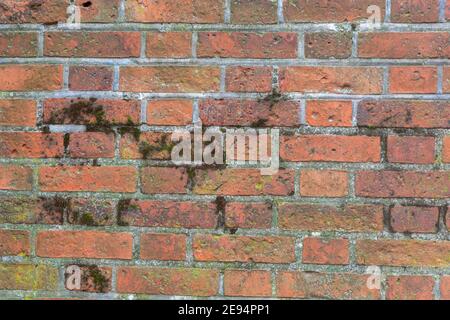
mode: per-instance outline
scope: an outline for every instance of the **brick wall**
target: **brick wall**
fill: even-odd
[[[144,296],[321,298],[344,299],[450,299],[450,216],[447,212],[450,195],[450,23],[450,1],[438,0],[99,0],[2,0],[0,7],[0,297],[140,298]],[[177,128],[193,129],[193,122],[200,120],[206,126],[280,129],[280,170],[272,176],[262,176],[258,166],[240,162],[223,165],[175,166],[171,161],[171,133]],[[81,28],[66,24],[68,6],[76,5],[81,15]],[[368,22],[368,6],[378,6],[383,24],[374,30]],[[81,268],[81,286],[70,287],[72,264]]]

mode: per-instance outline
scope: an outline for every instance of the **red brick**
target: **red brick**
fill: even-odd
[[[47,134],[32,132],[0,132],[0,157],[7,158],[55,158],[62,157],[64,153],[64,147],[63,134],[53,133],[55,134]]]
[[[298,41],[297,34],[284,32],[274,33],[229,32],[200,32],[198,36],[198,43],[197,56],[203,58],[210,57],[233,58],[252,58],[263,59],[278,58],[282,59],[287,58],[297,58]]]
[[[277,13],[277,1],[257,0],[231,0],[231,23],[236,24],[276,24],[278,20]]]
[[[112,267],[99,267],[95,265],[83,265],[79,266],[81,273],[80,290],[72,289],[71,291],[91,292],[102,293],[106,293],[111,291],[112,285]],[[64,273],[65,279],[66,288],[68,291],[67,285],[69,278],[72,274],[67,272]],[[66,266],[66,269],[70,266]]]
[[[41,167],[39,171],[39,182],[41,191],[54,192],[73,192],[77,191],[106,192],[136,192],[136,177],[137,175],[135,167],[93,167],[71,166],[63,166],[61,167]]]
[[[208,169],[196,169],[193,178],[193,193],[203,195],[239,195],[243,196],[248,195],[292,195],[294,192],[294,171],[289,169],[280,170],[278,173],[270,176],[262,176],[260,170],[256,169],[245,169],[230,168],[222,170]]]
[[[44,55],[55,57],[84,57],[115,58],[136,57],[140,56],[140,32],[88,32],[47,32],[45,35]]]
[[[199,261],[211,261],[234,262],[272,263],[279,264],[295,262],[295,242],[293,238],[285,237],[273,237],[267,236],[263,237],[216,235],[210,235],[200,234],[194,236],[193,245],[194,260]]]
[[[305,66],[296,66],[292,67],[284,67],[280,69],[280,87],[282,92],[297,92],[310,93],[321,92],[336,93],[359,94],[380,94],[382,91],[382,69],[374,67],[327,67]]]
[[[398,240],[358,240],[356,244],[356,255],[357,263],[363,265],[409,266],[418,267],[448,267],[450,260],[449,254],[450,250],[450,243],[443,241]]]
[[[110,200],[97,199],[93,198],[89,199],[78,198],[74,199],[70,199],[66,208],[67,214],[67,222],[72,225],[97,226],[112,226],[115,222],[115,203]]]
[[[391,21],[398,23],[428,23],[439,22],[439,16],[440,0],[395,0],[392,2],[391,13]]]
[[[305,33],[305,57],[308,58],[325,59],[329,58],[342,59],[349,58],[352,53],[352,32],[342,33],[338,33],[323,32],[319,33]]]
[[[114,135],[105,133],[97,132],[87,132],[85,133],[74,133],[70,134],[70,137],[68,149],[70,157],[75,158],[114,158]]]
[[[450,300],[450,276],[443,276],[441,279],[440,294],[441,292],[441,300]]]
[[[187,32],[151,32],[147,34],[147,47],[146,56],[152,58],[188,58],[192,56],[192,37],[191,33]]]
[[[437,83],[438,79],[436,67],[425,67],[409,66],[407,67],[403,66],[401,67],[390,67],[389,84],[390,82],[389,91],[391,93],[421,93],[426,94],[437,93]]]
[[[344,171],[320,170],[302,170],[300,174],[300,195],[310,197],[343,197],[348,195],[348,173]]]
[[[446,93],[450,93],[450,67],[444,67],[443,70],[443,92]],[[449,6],[450,8],[450,5]]]
[[[450,128],[448,120],[450,117],[450,103],[445,101],[417,101],[395,100],[385,100],[381,101],[371,100],[365,100],[360,103],[358,109],[358,126],[393,128]]]
[[[172,194],[183,194],[187,193],[188,182],[188,173],[186,168],[162,167],[147,167],[141,169],[142,192],[146,194],[165,194],[163,193]]]
[[[0,190],[12,190],[23,191],[32,189],[32,184],[33,178],[32,174],[32,169],[28,167],[12,165],[0,165]]]
[[[209,0],[183,0],[179,1],[167,0],[161,0],[157,2],[146,0],[131,0],[126,2],[126,7],[125,9],[127,21],[136,22],[163,23],[219,23],[223,22],[224,16],[224,0],[211,1]]]
[[[358,54],[360,58],[379,58],[402,59],[415,59],[438,58],[450,58],[450,46],[447,45],[450,40],[450,34],[447,32],[382,32],[379,33],[371,32],[369,33],[362,33],[359,35]]]
[[[171,160],[171,150],[175,144],[171,140],[171,134],[166,132],[144,132],[140,134],[139,140],[138,142],[133,134],[127,134],[123,135],[120,144],[120,154],[122,159],[143,159],[166,160]]]
[[[70,90],[77,91],[112,91],[113,73],[113,69],[109,67],[85,66],[71,66],[69,74],[69,86]]]
[[[193,119],[193,105],[192,101],[188,100],[154,100],[148,102],[147,109],[147,124],[152,125],[172,125],[176,126],[178,125],[182,126],[191,124]]]
[[[306,120],[307,124],[311,126],[326,127],[352,127],[352,114],[353,114],[351,101],[330,101],[312,100],[307,102],[306,109]]]
[[[438,231],[439,219],[439,207],[428,207],[406,206],[395,205],[390,212],[390,221],[391,227],[394,232],[411,233],[435,233]]]
[[[435,283],[433,277],[429,276],[390,276],[387,280],[387,285],[386,298],[389,300],[433,300],[434,295],[433,291]]]
[[[224,292],[225,296],[246,297],[268,297],[272,295],[271,274],[269,271],[261,271],[257,270],[253,271],[241,270],[226,270],[224,274]]]
[[[381,158],[381,142],[379,137],[359,136],[342,136],[320,135],[298,135],[294,136],[282,136],[280,143],[280,157],[286,161],[322,161],[345,162],[379,162]]]
[[[138,101],[130,100],[89,99],[77,99],[47,99],[44,103],[44,123],[49,124],[67,124],[92,125],[105,123],[116,124],[129,124],[131,122],[136,124],[140,122],[140,105]]]
[[[5,196],[0,198],[0,223],[17,224],[36,224],[59,225],[63,224],[63,216],[65,209],[65,204],[68,202],[58,197],[50,198],[39,198],[19,196],[20,197],[9,197]]]
[[[219,278],[219,271],[211,269],[175,268],[155,268],[133,267],[120,267],[117,273],[117,291],[121,293],[138,293],[154,295],[181,296],[214,296],[218,294]]]
[[[432,164],[435,160],[435,137],[424,137],[402,136],[388,136],[388,162],[401,163]]]
[[[305,238],[303,242],[303,255],[302,262],[306,264],[323,264],[340,265],[344,265],[349,263],[349,241],[346,239],[329,239],[309,238]]]
[[[237,67],[228,67],[226,71],[226,91],[235,92],[270,92],[272,89],[272,67],[247,67],[239,66]]]
[[[119,224],[125,226],[129,225],[133,226],[148,227],[185,228],[195,228],[208,229],[215,228],[217,223],[216,205],[211,202],[176,201],[162,200],[123,200],[120,204],[118,210],[119,220]]]
[[[37,33],[33,32],[0,32],[0,57],[32,57],[37,55]],[[1,13],[0,18],[1,20]]]
[[[272,204],[267,202],[265,203],[249,203],[231,202],[227,202],[225,208],[225,227],[232,229],[267,229],[271,228],[272,224],[272,217],[273,215]]]
[[[450,0],[447,0],[445,10],[445,16],[447,21],[450,20]]]
[[[356,193],[358,196],[374,198],[403,198],[446,198],[450,196],[450,172],[446,171],[432,171],[428,172],[410,171],[358,171],[356,177]]]
[[[114,22],[118,19],[120,0],[92,0],[88,1],[84,0],[75,0],[75,4],[80,8],[81,14],[81,23],[101,23]]]
[[[28,231],[10,230],[0,230],[0,256],[28,256],[30,253],[30,235]]]
[[[132,234],[128,233],[115,233],[95,231],[40,231],[37,235],[36,255],[40,257],[65,258],[81,258],[104,259],[117,259],[128,260],[132,258],[132,247],[133,241]]]
[[[443,140],[443,152],[442,150],[443,157],[443,161],[446,163],[450,163],[450,136],[445,136]]]
[[[355,232],[379,232],[383,230],[383,206],[371,205],[343,205],[339,206],[312,204],[294,203],[283,203],[278,206],[279,222],[279,227],[285,230],[316,231],[332,231]]]
[[[141,259],[148,260],[164,260],[179,261],[186,260],[186,235],[180,234],[141,234],[140,255]]]
[[[63,71],[62,66],[56,65],[0,65],[0,73],[2,76],[2,81],[0,84],[0,91],[50,91],[62,89],[63,79]]]
[[[160,92],[175,93],[180,92],[184,93],[195,92],[212,92],[219,91],[220,85],[220,70],[216,67],[171,66],[149,66],[145,67],[122,67],[120,71],[120,90],[134,92]]]
[[[343,273],[328,273],[306,272],[280,271],[277,276],[277,296],[285,298],[311,298],[340,299],[351,300],[360,299],[364,300],[371,299],[380,299],[380,291],[376,289],[369,289],[367,285],[369,279],[369,275]]]
[[[55,24],[59,22],[65,22],[67,19],[67,15],[66,11],[69,4],[69,0],[49,0],[36,2],[36,0],[23,0],[19,1],[15,0],[2,0],[2,5],[0,8],[0,24],[40,23],[43,24]]]
[[[210,99],[206,100],[201,100],[199,104],[200,114],[200,118],[204,126],[241,126],[264,127],[272,127],[276,126],[289,127],[296,127],[300,125],[300,116],[299,118],[300,103],[295,101],[281,101],[275,102],[260,100],[262,101],[248,100],[215,100]]]
[[[52,266],[41,264],[42,265],[20,264],[0,264],[0,289],[5,290],[28,290],[39,291],[43,290],[48,291],[55,291],[58,287],[58,268]]]
[[[36,124],[36,102],[31,100],[0,100],[0,126],[27,126],[34,127]]]

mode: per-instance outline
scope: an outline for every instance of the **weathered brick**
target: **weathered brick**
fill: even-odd
[[[110,200],[96,199],[92,198],[90,199],[77,198],[68,200],[67,215],[67,222],[72,225],[95,226],[109,226],[115,224],[115,203]]]
[[[31,100],[0,100],[0,126],[27,126],[34,127],[36,124],[36,102]]]
[[[282,59],[287,58],[297,58],[298,40],[297,34],[285,32],[273,33],[230,32],[200,32],[198,36],[198,43],[197,56],[204,58],[210,57],[233,58],[250,58],[263,59],[278,58]]]
[[[390,223],[391,227],[394,232],[411,233],[436,233],[439,225],[439,207],[428,207],[406,206],[395,205],[390,211]]]
[[[270,92],[272,89],[272,67],[247,67],[239,66],[237,67],[228,67],[226,71],[226,90],[232,92]]]
[[[153,67],[121,67],[120,74],[120,90],[125,91],[138,92],[142,91],[147,92],[163,92],[174,93],[181,92],[185,93],[192,92],[212,92],[219,91],[220,83],[220,70],[216,67],[171,66],[155,66]]]
[[[120,0],[92,0],[88,1],[84,0],[75,0],[75,4],[80,8],[81,17],[81,23],[101,23],[114,22],[118,19]]]
[[[56,65],[33,65],[0,65],[0,73],[2,76],[2,82],[0,82],[0,91],[52,91],[61,89],[63,84],[63,71],[62,66]]]
[[[273,216],[272,204],[268,202],[264,203],[249,203],[231,202],[227,202],[225,206],[225,227],[232,229],[269,229],[272,225],[272,214]]]
[[[69,73],[69,86],[70,90],[77,91],[112,91],[113,75],[113,69],[109,67],[85,66],[71,66]]]
[[[47,32],[45,36],[44,55],[55,57],[92,57],[113,58],[136,57],[140,56],[140,32]]]
[[[387,278],[387,285],[386,298],[389,300],[433,300],[434,296],[433,292],[435,283],[433,277],[429,276],[391,276]]]
[[[388,152],[387,154],[389,162],[398,163],[406,163],[429,164],[433,163],[435,160],[435,137],[425,137],[403,136],[388,136]]]
[[[152,125],[178,125],[182,126],[191,124],[193,120],[193,102],[190,100],[153,100],[148,102],[147,109],[147,124]]]
[[[32,189],[32,184],[33,178],[32,173],[32,169],[29,167],[13,165],[0,165],[0,190],[10,190],[23,191]]]
[[[127,21],[136,22],[165,23],[219,23],[223,22],[224,16],[224,0],[218,0],[214,1],[206,0],[183,0],[174,2],[173,0],[161,0],[157,2],[145,0],[128,0],[126,4],[125,12]]]
[[[374,127],[395,128],[450,128],[450,124],[448,120],[450,117],[450,103],[445,101],[417,101],[395,100],[385,100],[381,101],[371,100],[364,100],[359,105],[357,118],[358,126]]]
[[[443,276],[441,279],[440,291],[442,300],[450,300],[450,276]]]
[[[326,127],[352,127],[352,116],[353,112],[352,103],[351,101],[331,101],[311,100],[307,101],[306,108],[306,120],[307,124],[311,126]]]
[[[32,57],[37,55],[37,33],[33,32],[0,32],[0,57]],[[0,18],[1,20],[1,13]]]
[[[70,134],[70,138],[68,148],[69,155],[73,158],[114,158],[114,135],[105,133],[97,132],[87,132],[85,133],[74,133]]]
[[[43,265],[19,264],[0,264],[0,289],[7,290],[39,290],[37,291],[46,290],[56,290],[58,285],[58,268],[52,266],[41,264]]]
[[[338,206],[314,204],[290,203],[283,203],[278,206],[279,220],[278,218],[280,228],[287,230],[318,231],[334,231],[357,232],[378,232],[383,230],[383,206],[371,205],[344,205]]]
[[[81,191],[102,192],[136,192],[136,181],[137,173],[135,167],[115,167],[111,166],[97,167],[69,166],[62,166],[60,167],[41,167],[39,171],[39,183],[41,191],[54,192],[60,192],[64,191],[71,192]]]
[[[414,198],[448,198],[450,195],[450,172],[446,171],[432,171],[428,172],[422,171],[359,171],[356,175],[356,193],[358,196],[374,198],[393,198],[397,197]]]
[[[0,229],[0,256],[28,256],[30,253],[30,235],[28,231],[12,230],[4,230]]]
[[[52,224],[61,225],[63,222],[63,217],[66,207],[67,201],[61,198],[56,197],[52,198],[44,198],[24,197],[0,197],[0,223],[17,224],[41,224],[54,225]]]
[[[193,178],[193,194],[214,195],[292,195],[294,192],[294,171],[289,169],[280,170],[278,173],[271,176],[262,176],[259,169],[238,169],[231,168],[222,170],[210,169],[196,169]]]
[[[393,0],[391,8],[391,22],[408,23],[431,23],[439,21],[439,16],[440,0]]]
[[[186,242],[187,236],[183,234],[141,234],[140,251],[140,255],[141,259],[148,260],[164,260],[179,261],[186,260]]]
[[[389,82],[389,93],[420,93],[427,94],[437,93],[437,84],[438,80],[437,69],[436,67],[400,66],[402,67],[390,67]]]
[[[293,66],[280,68],[280,89],[284,92],[297,92],[310,93],[321,92],[336,93],[359,94],[380,94],[382,91],[382,69],[374,67],[329,67],[307,66]]]
[[[5,158],[55,158],[62,157],[64,153],[64,143],[63,134],[53,133],[49,134],[25,132],[2,132],[0,135],[0,157]]]
[[[145,132],[140,134],[139,141],[136,138],[132,133],[123,135],[120,144],[120,154],[122,159],[144,159],[167,160],[171,160],[171,152],[174,144],[171,140],[171,134],[166,132]]]
[[[450,93],[450,67],[444,67],[443,70],[443,92],[446,93]],[[449,6],[450,8],[450,5]]]
[[[74,291],[88,292],[105,293],[110,292],[112,287],[112,267],[99,267],[95,265],[83,265],[79,266],[81,273],[80,290],[72,289]],[[67,287],[67,283],[70,279],[71,274],[65,271],[65,279],[66,289],[69,290]],[[66,269],[70,266],[66,266]]]
[[[245,297],[268,297],[272,295],[271,277],[271,273],[268,271],[251,270],[253,271],[243,270],[226,270],[224,274],[224,293],[226,296]]]
[[[386,240],[381,239],[377,240],[358,240],[356,244],[356,258],[358,264],[367,265],[405,266],[424,267],[448,267],[450,260],[449,251],[450,253],[450,243],[443,241],[400,240]]]
[[[282,136],[280,143],[280,157],[286,161],[322,161],[345,162],[379,162],[381,158],[381,142],[379,137],[359,136],[343,136],[321,135],[297,135],[293,136]]]
[[[295,262],[295,242],[293,238],[285,237],[279,237],[267,236],[263,237],[216,235],[209,235],[201,234],[195,236],[193,242],[193,247],[194,259],[197,261],[212,261],[235,262],[273,263],[280,264]]]
[[[342,33],[338,33],[323,32],[319,33],[305,33],[305,57],[307,58],[326,59],[330,58],[341,59],[349,58],[352,53],[352,32]]]
[[[345,171],[321,170],[302,170],[300,174],[300,195],[308,197],[343,197],[347,195],[349,191],[348,182],[348,173]]]
[[[443,147],[443,152],[442,150],[443,157],[443,161],[446,163],[450,163],[450,136],[446,136],[445,138],[444,136]]]
[[[231,23],[236,24],[273,24],[277,23],[278,19],[277,12],[277,1],[257,0],[231,0]]]
[[[67,258],[81,258],[104,259],[116,259],[129,260],[132,256],[132,245],[133,241],[131,233],[115,233],[95,231],[40,231],[37,235],[36,255],[40,257]]]
[[[372,32],[368,33],[363,33],[359,34],[358,53],[359,57],[364,58],[408,59],[444,58],[450,58],[450,46],[447,45],[450,40],[450,34],[447,32]]]
[[[295,127],[300,125],[300,119],[299,114],[300,106],[299,102],[293,101],[279,101],[275,102],[260,100],[262,101],[248,100],[215,100],[209,99],[207,100],[201,100],[199,104],[200,116],[203,125],[208,126],[240,126],[263,127],[283,126],[284,127]]]
[[[210,202],[177,201],[159,200],[122,200],[119,204],[118,213],[119,217],[118,221],[119,225],[127,226],[154,227],[179,228],[195,228],[208,229],[215,228],[217,223],[216,205]]]
[[[151,32],[147,34],[146,56],[152,58],[188,58],[192,56],[192,34],[187,32]]]
[[[306,272],[280,271],[277,276],[277,296],[285,298],[311,298],[340,299],[351,300],[360,299],[364,300],[371,299],[380,299],[381,295],[379,289],[369,289],[367,285],[369,279],[369,275],[365,275],[344,273],[328,273]]]
[[[67,19],[67,15],[66,11],[69,4],[69,0],[23,0],[19,1],[15,0],[2,0],[2,4],[0,7],[0,24],[42,23],[43,24],[55,24],[59,22],[65,22]]]
[[[302,262],[306,264],[323,264],[340,265],[344,265],[349,263],[349,241],[346,239],[335,239],[305,238],[303,242],[303,253]]]
[[[146,167],[141,170],[142,192],[148,194],[161,194],[165,193],[178,194],[182,194],[187,193],[188,182],[188,172],[186,168],[162,167]]]
[[[176,268],[154,268],[132,267],[120,267],[117,272],[118,277],[117,282],[117,291],[123,293],[137,293],[157,295],[198,296],[213,296],[218,293],[219,279],[219,271],[212,269]]]

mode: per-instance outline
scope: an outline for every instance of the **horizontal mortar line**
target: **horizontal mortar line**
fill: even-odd
[[[92,65],[113,66],[118,65],[124,67],[149,67],[156,66],[167,67],[176,66],[180,67],[184,66],[188,67],[203,66],[215,67],[224,66],[238,66],[242,65],[247,66],[306,66],[315,67],[320,66],[341,67],[375,66],[398,65],[429,65],[433,66],[450,65],[450,60],[445,58],[403,59],[388,58],[384,59],[374,58],[325,59],[305,58],[301,59],[259,58],[186,58],[182,59],[166,58],[113,58],[67,57],[4,57],[0,59],[0,65],[11,64],[47,64]]]
[[[35,31],[64,31],[68,32],[87,31],[156,31],[164,32],[167,31],[220,31],[273,32],[306,31],[349,31],[353,30],[352,25],[356,27],[355,31],[385,32],[386,31],[445,31],[450,30],[450,23],[446,22],[417,24],[383,23],[373,31],[372,26],[366,23],[317,23],[309,22],[302,23],[264,24],[227,24],[223,23],[207,24],[173,23],[150,23],[128,22],[122,22],[118,23],[81,23],[79,29],[75,29],[64,24],[42,25],[44,24],[0,24],[0,30],[6,30],[21,31],[26,30]]]
[[[133,99],[137,99],[168,98],[166,99],[175,98],[198,99],[206,98],[221,99],[260,99],[265,97],[269,93],[225,93],[215,92],[193,93],[166,93],[144,92],[116,92],[110,91],[106,92],[90,91],[82,91],[78,92],[68,91],[36,91],[22,92],[18,91],[12,92],[1,92],[0,97],[3,99],[12,98],[21,99],[19,98],[35,99],[68,98],[95,98],[100,99],[104,98]],[[395,99],[406,100],[427,100],[446,101],[450,100],[450,94],[367,94],[329,93],[310,93],[288,92],[283,92],[284,99],[337,99],[360,100],[366,99],[383,100]]]

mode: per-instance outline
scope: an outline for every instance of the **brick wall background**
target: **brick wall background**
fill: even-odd
[[[2,0],[0,4],[0,297],[13,298],[41,297],[140,298],[155,296],[321,298],[346,299],[450,299],[450,216],[447,212],[450,195],[450,23],[450,1],[440,0],[88,0]],[[258,167],[244,165],[175,167],[170,161],[170,133],[177,127],[190,128],[200,118],[205,126],[280,128],[281,170],[274,176],[261,176]],[[66,290],[66,266],[81,265],[81,290]],[[64,26],[71,1],[81,9],[81,30]],[[383,24],[373,31],[365,23],[369,5],[380,6]],[[381,288],[367,287],[370,266],[381,267]]]

